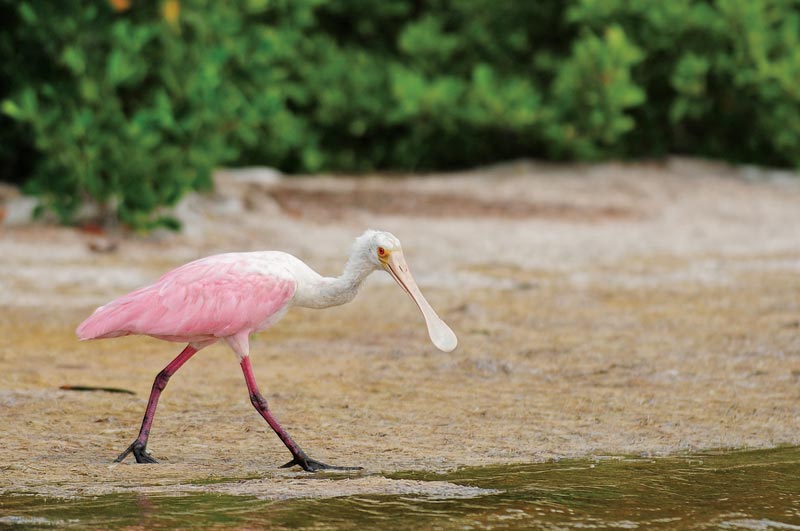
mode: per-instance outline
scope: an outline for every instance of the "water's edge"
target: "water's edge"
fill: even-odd
[[[537,529],[546,528],[709,529],[800,530],[800,447],[763,450],[703,453],[689,456],[656,458],[615,457],[462,469],[448,474],[405,472],[386,476],[320,476],[292,479],[295,485],[317,482],[325,493],[306,499],[276,499],[270,481],[257,479],[217,482],[172,494],[135,492],[64,500],[32,495],[5,495],[0,498],[0,529],[41,529],[64,528],[87,529],[250,528],[287,529],[398,529],[421,528],[458,529]],[[246,485],[247,495],[237,495],[235,485]],[[263,488],[259,495],[252,495],[254,485]]]

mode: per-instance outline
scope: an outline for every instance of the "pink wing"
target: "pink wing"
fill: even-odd
[[[76,332],[80,339],[98,339],[134,334],[143,334],[178,341],[197,341],[201,338],[221,338],[245,331],[249,333],[271,325],[271,317],[277,318],[295,292],[297,282],[287,274],[269,273],[257,259],[243,253],[212,256],[189,263],[162,276],[156,283],[125,295],[99,308],[79,326]]]

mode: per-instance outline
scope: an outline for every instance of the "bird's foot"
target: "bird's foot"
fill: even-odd
[[[115,462],[122,462],[128,454],[133,453],[135,459],[137,463],[157,463],[159,462],[146,451],[146,444],[136,440],[122,453],[115,459]]]
[[[289,468],[296,465],[301,467],[304,470],[310,472],[314,472],[322,470],[333,470],[350,471],[363,470],[363,467],[347,467],[330,465],[314,460],[304,455],[297,457],[297,456],[287,463],[281,466],[280,468]]]

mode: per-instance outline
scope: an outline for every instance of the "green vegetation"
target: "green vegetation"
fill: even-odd
[[[136,229],[172,223],[159,207],[174,203],[186,190],[207,187],[214,166],[256,163],[275,166],[287,172],[446,169],[520,157],[580,160],[656,156],[676,152],[773,165],[800,166],[800,2],[796,0],[672,0],[555,0],[498,2],[494,0],[250,0],[234,3],[199,0],[64,2],[0,0],[0,179],[21,181],[64,221],[70,221],[81,204],[92,202]]]

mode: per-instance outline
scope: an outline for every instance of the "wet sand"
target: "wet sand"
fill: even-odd
[[[0,491],[73,496],[135,491],[164,492],[221,481],[229,493],[285,492],[287,497],[434,491],[459,496],[458,485],[399,484],[383,474],[404,470],[448,471],[458,467],[613,454],[666,455],[715,448],[757,448],[800,444],[800,181],[791,175],[676,158],[662,164],[559,166],[519,163],[457,174],[393,178],[277,178],[257,172],[222,172],[214,195],[189,197],[177,210],[187,227],[183,234],[97,236],[80,230],[37,224],[0,228],[0,427]],[[256,377],[279,420],[312,457],[332,464],[364,466],[348,480],[320,484],[327,476],[276,468],[291,457],[250,404],[235,356],[224,346],[208,347],[173,377],[161,399],[148,448],[161,463],[152,467],[111,461],[135,438],[154,376],[182,347],[143,337],[78,343],[73,329],[96,306],[152,280],[171,267],[200,256],[234,250],[281,249],[295,254],[325,275],[340,272],[352,239],[368,227],[395,232],[424,294],[460,337],[459,349],[448,355],[433,349],[415,305],[382,273],[373,274],[353,303],[325,311],[294,309],[278,326],[253,338],[251,351]],[[119,387],[136,395],[60,390],[63,385]],[[96,253],[109,237],[118,244],[114,252]]]

